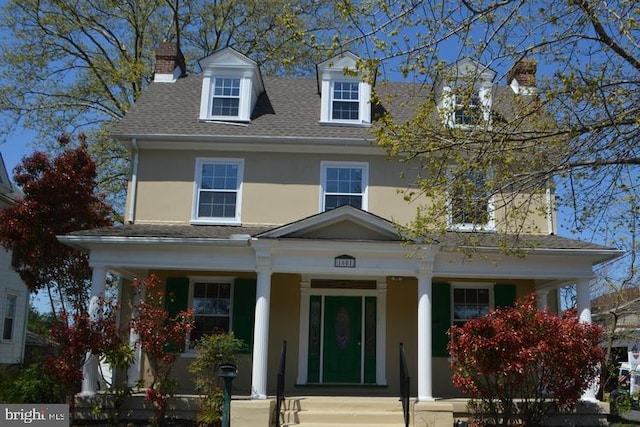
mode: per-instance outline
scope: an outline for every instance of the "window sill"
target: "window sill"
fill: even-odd
[[[229,220],[217,219],[213,218],[211,219],[192,219],[190,222],[191,225],[221,225],[236,226],[240,226],[243,224],[238,220]]]
[[[357,127],[366,128],[371,127],[371,123],[356,121],[320,121],[319,124],[323,126],[330,126],[353,127]]]
[[[496,232],[495,226],[489,225],[465,224],[456,224],[448,226],[448,231],[465,232],[481,232],[492,233]]]

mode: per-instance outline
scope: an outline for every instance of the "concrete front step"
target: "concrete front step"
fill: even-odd
[[[315,427],[324,426],[331,427],[356,426],[379,427],[404,427],[401,403],[395,398],[365,397],[317,397],[296,397],[285,399],[281,413],[281,420],[284,426],[290,427]]]

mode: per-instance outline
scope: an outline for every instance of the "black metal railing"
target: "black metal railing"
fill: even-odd
[[[285,396],[284,394],[285,382],[286,352],[287,346],[286,340],[284,340],[282,346],[277,377],[276,400],[275,415],[275,419],[276,427],[280,427],[281,423],[281,409]]]
[[[410,376],[409,376],[406,362],[406,358],[404,350],[403,343],[399,343],[400,376],[399,380],[400,388],[400,400],[402,405],[405,427],[409,426],[410,417],[409,412],[409,403],[410,381]]]

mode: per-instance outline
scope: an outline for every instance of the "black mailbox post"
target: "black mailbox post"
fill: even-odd
[[[223,379],[225,384],[224,391],[224,403],[222,415],[222,427],[230,427],[230,408],[232,384],[233,380],[237,377],[237,367],[232,364],[226,364],[219,367],[219,377]]]

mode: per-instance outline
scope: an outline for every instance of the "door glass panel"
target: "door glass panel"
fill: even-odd
[[[338,310],[336,315],[335,324],[335,334],[336,344],[339,350],[343,350],[349,346],[351,339],[351,320],[349,312],[345,306],[341,306]]]

